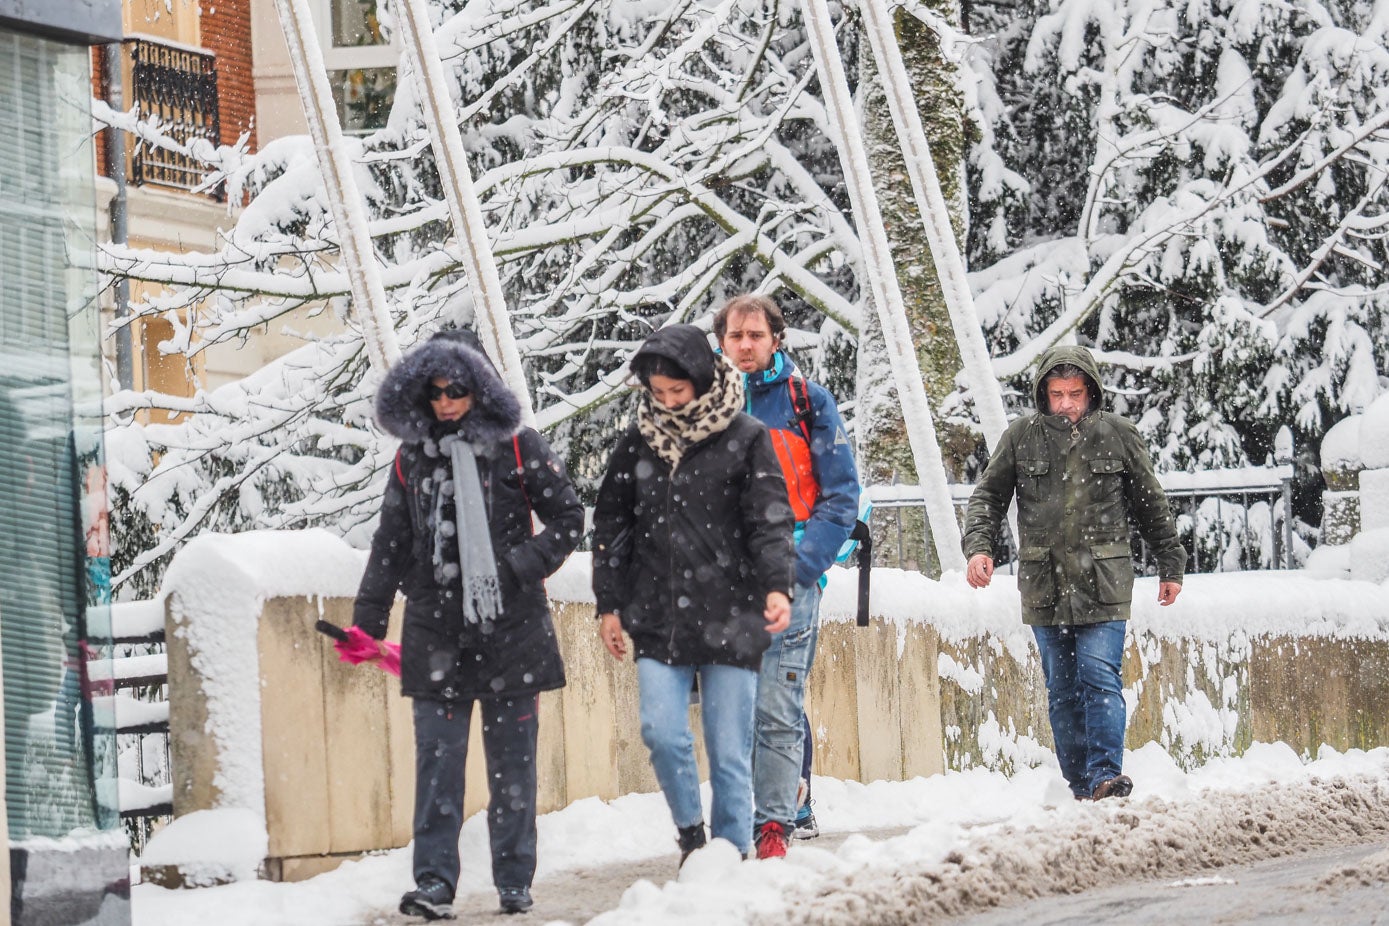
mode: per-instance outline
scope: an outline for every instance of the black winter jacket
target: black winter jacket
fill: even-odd
[[[757,670],[770,641],[763,613],[768,592],[791,593],[794,566],[793,521],[783,478],[765,425],[741,412],[726,429],[690,447],[675,471],[645,443],[635,425],[628,429],[611,457],[594,512],[594,587],[599,613],[617,612],[638,656],[676,665],[722,664]]]
[[[392,369],[378,396],[378,421],[404,441],[390,472],[379,523],[356,602],[353,622],[374,638],[382,638],[397,589],[407,597],[401,651],[403,695],[453,702],[481,697],[515,696],[563,687],[566,681],[543,584],[576,546],[583,528],[583,510],[562,463],[539,433],[526,427],[518,432],[519,405],[484,356],[456,339],[435,337]],[[436,464],[430,453],[441,428],[424,397],[424,383],[438,375],[472,387],[475,407],[456,426],[465,438],[488,447],[478,463],[492,546],[497,561],[504,611],[488,636],[463,621],[459,585],[447,588],[437,583],[432,563],[433,537],[427,523],[432,498],[424,483]],[[531,508],[545,525],[541,533],[532,535]]]

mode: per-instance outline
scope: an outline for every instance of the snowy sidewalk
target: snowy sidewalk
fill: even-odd
[[[1123,922],[1124,926],[1170,926],[1175,923],[1217,922],[1229,926],[1278,926],[1373,926],[1386,922],[1386,890],[1389,886],[1389,852],[1383,842],[1315,850],[1250,865],[1230,866],[1200,877],[1123,884],[1066,896],[1049,896],[989,913],[948,921],[955,926],[1059,926],[1063,924]]]
[[[614,864],[596,864],[558,873],[539,880],[533,890],[536,903],[531,920],[546,923],[586,923],[607,911],[618,908],[625,894],[640,882],[647,882],[652,888],[643,885],[636,887],[635,896],[640,896],[656,886],[675,880],[679,874],[678,853],[672,836],[668,853],[655,858]],[[455,911],[460,924],[492,922],[498,907],[496,894],[490,888],[460,896],[455,903]],[[825,834],[813,841],[794,842],[791,851],[798,854],[807,849],[831,852],[854,834],[846,833]],[[371,926],[400,926],[420,923],[419,919],[394,913],[370,920]],[[888,838],[905,833],[904,828],[864,834],[874,839]]]
[[[903,782],[858,783],[816,779],[816,811],[827,836],[795,846],[787,861],[740,862],[730,846],[719,842],[693,856],[676,882],[672,826],[659,794],[627,795],[612,802],[586,799],[541,819],[535,922],[576,921],[601,908],[596,924],[822,923],[912,923],[986,912],[996,903],[1019,903],[1054,892],[1109,887],[1119,878],[1172,882],[1220,866],[1282,857],[1314,848],[1358,845],[1389,837],[1389,749],[1324,755],[1305,765],[1286,745],[1256,745],[1241,759],[1216,759],[1188,774],[1154,744],[1128,755],[1125,769],[1137,782],[1133,799],[1089,804],[1071,801],[1054,767],[1023,770],[1011,776],[980,769]],[[399,850],[353,862],[299,885],[247,882],[196,891],[171,891],[143,884],[134,889],[134,926],[385,926],[406,921],[394,912],[400,893],[411,885],[409,851]],[[461,842],[465,867],[458,908],[464,922],[495,922],[483,816],[466,822]]]

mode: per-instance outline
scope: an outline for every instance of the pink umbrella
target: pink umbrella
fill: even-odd
[[[344,629],[319,619],[314,626],[320,631],[334,638],[334,647],[341,661],[354,665],[372,661],[382,670],[396,676],[400,676],[400,646],[396,643],[375,640],[354,624]]]

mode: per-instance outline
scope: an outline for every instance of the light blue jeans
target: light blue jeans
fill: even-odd
[[[1060,769],[1074,795],[1088,798],[1097,784],[1121,774],[1126,720],[1121,673],[1126,621],[1113,621],[1086,625],[1033,627],[1043,668],[1048,696],[1049,717]]]
[[[710,767],[712,802],[710,822],[713,837],[726,839],[746,855],[751,846],[752,824],[751,765],[754,703],[758,676],[753,670],[720,665],[674,666],[649,658],[637,659],[642,740],[649,750],[653,769],[678,828],[700,824],[704,819],[689,713],[690,696],[696,672],[699,680],[704,740]]]
[[[782,823],[789,832],[796,815],[796,795],[806,746],[804,714],[805,690],[818,639],[819,609],[822,593],[818,585],[805,586],[797,585],[794,591],[791,620],[787,630],[773,637],[771,645],[764,655],[758,682],[755,743],[753,757],[754,829],[770,821]]]

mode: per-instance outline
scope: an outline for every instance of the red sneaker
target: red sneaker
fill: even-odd
[[[786,832],[782,824],[770,821],[763,824],[758,830],[756,841],[756,855],[757,859],[780,858],[786,857],[788,844]]]

